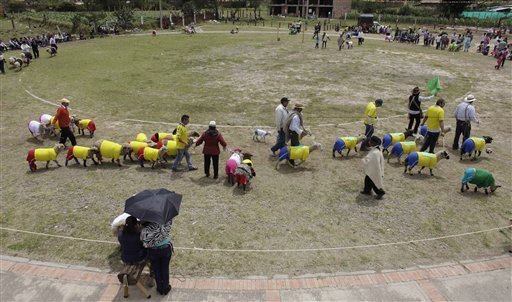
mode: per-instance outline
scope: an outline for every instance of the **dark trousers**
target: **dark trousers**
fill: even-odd
[[[5,72],[4,61],[2,60],[0,60],[0,73],[5,74]]]
[[[167,247],[161,248],[152,248],[148,249],[148,256],[151,266],[153,270],[157,288],[157,291],[164,292],[168,290],[169,286],[169,266],[172,254],[172,250],[170,245],[167,245]]]
[[[361,145],[360,149],[361,148],[363,150],[367,149],[371,138],[374,132],[374,126],[372,125],[365,124],[365,134],[366,138]]]
[[[470,122],[468,122],[457,120],[454,141],[452,147],[455,150],[457,150],[459,146],[459,140],[462,133],[463,138],[462,142],[463,142],[470,137],[471,130],[471,126]]]
[[[271,147],[271,151],[274,152],[278,151],[279,150],[286,145],[285,139],[286,139],[284,131],[282,129],[278,131],[278,132],[275,145]]]
[[[419,114],[409,114],[409,121],[408,130],[413,129],[413,133],[416,134],[417,134],[420,123],[421,117],[422,116],[418,113]],[[414,129],[412,128],[413,124],[414,122]]]
[[[293,131],[291,131],[289,132],[290,140],[290,145],[293,146],[300,146],[300,141],[299,134]],[[295,164],[293,159],[288,161],[293,165]]]
[[[434,153],[435,147],[439,137],[440,133],[441,132],[432,132],[428,131],[427,133],[427,137],[423,145],[420,150],[422,152],[429,148],[429,153]]]
[[[372,188],[374,192],[378,195],[382,195],[384,192],[384,190],[377,188],[373,181],[371,179],[367,174],[365,177],[364,183],[364,187],[363,192],[366,194],[371,194],[371,192]]]
[[[71,142],[72,146],[75,146],[76,144],[76,140],[74,135],[68,126],[64,128],[61,128],[61,131],[59,143],[65,144],[68,137]]]
[[[57,44],[51,44],[50,46],[55,48],[57,51],[58,47]]]
[[[34,56],[35,59],[39,57],[39,52],[38,47],[32,47],[32,49]]]
[[[219,155],[210,155],[204,154],[204,169],[206,176],[209,176],[210,174],[210,165],[211,161],[213,162],[213,166],[214,178],[218,178],[218,171]]]

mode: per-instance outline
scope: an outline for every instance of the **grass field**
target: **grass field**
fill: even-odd
[[[389,44],[370,36],[364,46],[338,52],[334,35],[326,50],[315,49],[310,37],[281,35],[278,43],[275,33],[245,33],[236,35],[220,32],[187,36],[179,34],[106,38],[61,44],[58,55],[50,59],[46,53],[21,72],[9,71],[1,77],[0,90],[1,108],[1,194],[0,227],[72,237],[108,241],[113,243],[88,242],[1,230],[1,253],[52,261],[88,265],[116,270],[120,268],[119,250],[110,231],[110,222],[123,211],[124,200],[143,189],[164,187],[182,193],[184,197],[180,215],[174,221],[172,238],[177,248],[170,271],[188,276],[235,276],[314,273],[409,267],[500,254],[507,250],[511,242],[509,230],[495,231],[439,240],[375,247],[322,250],[327,248],[375,245],[459,234],[506,226],[511,216],[511,124],[509,116],[512,78],[510,61],[499,71],[494,71],[495,60],[473,53],[447,53],[417,45]],[[95,138],[123,142],[133,139],[139,131],[147,134],[172,129],[183,113],[191,116],[191,129],[203,132],[209,120],[216,120],[229,146],[252,151],[257,172],[253,190],[245,194],[227,184],[223,177],[217,181],[203,177],[201,147],[192,151],[192,160],[200,169],[194,172],[171,173],[170,168],[144,169],[128,162],[122,168],[109,164],[85,168],[73,165],[30,173],[24,157],[31,147],[54,145],[56,139],[48,139],[41,144],[32,139],[26,128],[27,123],[45,113],[54,114],[56,107],[41,100],[57,103],[63,96],[71,100],[71,112],[95,121],[98,128]],[[451,160],[441,162],[433,177],[425,175],[404,176],[396,163],[386,164],[385,188],[387,193],[382,202],[359,195],[363,182],[362,153],[340,160],[331,158],[331,147],[338,136],[357,135],[364,130],[361,120],[366,102],[379,98],[384,99],[376,135],[401,131],[406,127],[406,100],[413,86],[422,86],[435,75],[440,75],[443,89],[440,95],[448,101],[445,109],[448,125],[456,126],[451,114],[464,95],[471,93],[478,99],[475,104],[482,120],[480,127],[473,126],[473,135],[493,135],[492,155],[484,154],[477,162],[459,161],[455,151]],[[304,143],[321,142],[325,150],[313,154],[304,166],[294,169],[284,165],[277,172],[268,150],[274,138],[262,143],[252,142],[252,126],[272,126],[274,108],[285,94],[294,102],[305,103],[304,119],[314,136],[304,138]],[[503,187],[490,197],[480,193],[459,193],[460,178],[467,166],[488,169]],[[183,248],[242,250],[278,250],[265,252],[206,251]],[[79,136],[78,145],[91,146],[92,139]],[[229,155],[221,153],[221,170]],[[446,145],[451,145],[453,132],[446,137]]]

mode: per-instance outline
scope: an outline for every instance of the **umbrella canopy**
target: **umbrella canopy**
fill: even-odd
[[[176,193],[162,188],[163,189],[150,190],[146,190],[134,195],[126,200],[124,212],[129,214],[137,218],[142,221],[155,222],[153,223],[164,224],[168,222],[173,218],[178,215],[182,199],[182,195]]]

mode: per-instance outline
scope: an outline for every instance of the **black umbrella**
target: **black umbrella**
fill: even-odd
[[[182,199],[182,195],[176,193],[162,188],[163,189],[150,190],[146,190],[134,195],[126,200],[124,212],[129,214],[137,218],[142,221],[155,222],[153,223],[164,224],[168,222],[173,218],[178,215]]]

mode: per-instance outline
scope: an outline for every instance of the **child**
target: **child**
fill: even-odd
[[[495,69],[498,70],[499,70],[502,65],[503,61],[505,58],[504,52],[502,51],[501,50],[498,54],[497,64],[495,65]]]

